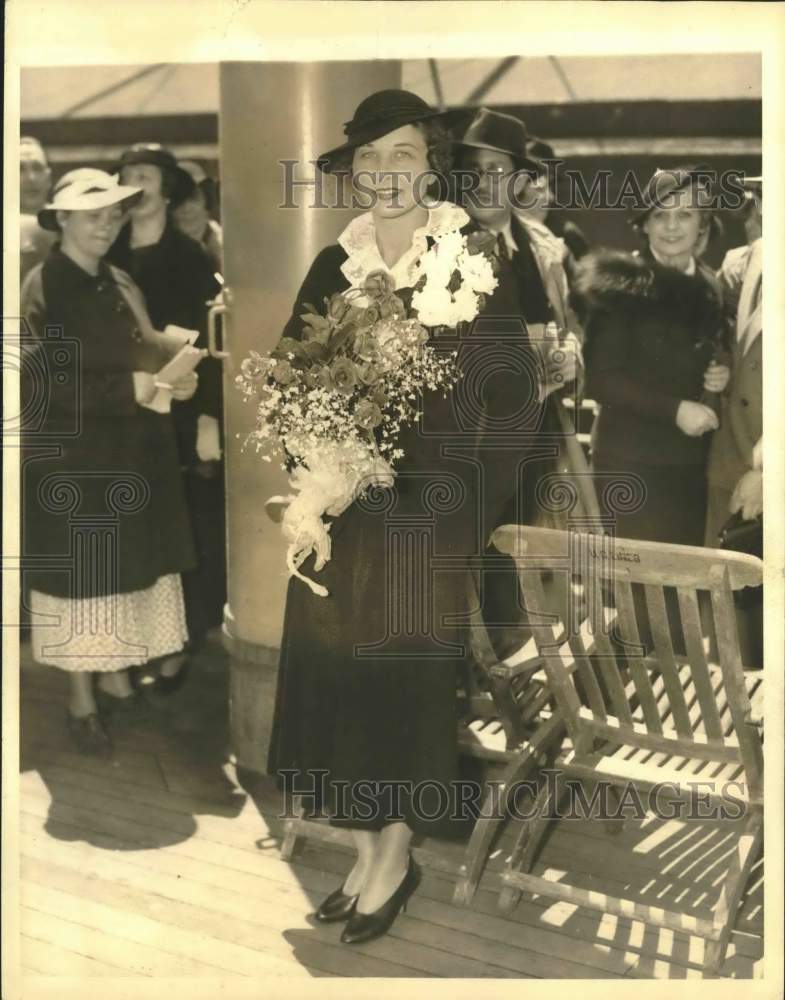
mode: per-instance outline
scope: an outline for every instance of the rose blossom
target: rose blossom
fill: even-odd
[[[382,414],[379,406],[369,400],[362,400],[356,406],[354,416],[355,422],[362,430],[369,430],[379,425],[382,419]]]
[[[356,384],[356,370],[354,364],[346,358],[338,358],[332,365],[330,369],[333,385],[336,390],[346,395],[350,394]]]
[[[395,289],[395,280],[391,275],[380,269],[378,269],[368,274],[363,285],[363,290],[365,294],[369,299],[374,300],[385,298],[392,294]]]

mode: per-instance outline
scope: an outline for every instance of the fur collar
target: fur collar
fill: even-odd
[[[614,251],[604,250],[586,255],[578,264],[570,300],[582,321],[597,311],[627,310],[679,314],[702,326],[719,323],[719,297],[715,281],[708,268],[699,263],[696,274],[690,275],[659,264],[650,257]]]

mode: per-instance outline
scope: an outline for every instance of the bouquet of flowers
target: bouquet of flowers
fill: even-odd
[[[402,427],[419,418],[417,403],[422,390],[449,392],[460,376],[456,352],[440,352],[430,345],[429,326],[453,327],[476,316],[496,282],[484,239],[463,236],[457,231],[435,239],[434,245],[418,260],[416,285],[396,295],[394,279],[382,270],[369,273],[362,287],[327,298],[325,315],[306,303],[302,340],[284,337],[267,358],[251,351],[235,381],[247,400],[256,401],[256,424],[248,439],[267,462],[278,456],[289,473],[290,494],[268,499],[267,512],[280,523],[287,543],[287,570],[321,596],[327,596],[327,589],[299,572],[300,566],[313,551],[318,572],[331,557],[330,524],[323,518],[338,516],[371,486],[392,487],[395,462],[404,456],[396,442]]]

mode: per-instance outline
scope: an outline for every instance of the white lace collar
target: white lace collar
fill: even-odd
[[[428,247],[428,238],[460,229],[471,221],[463,209],[448,202],[441,202],[428,205],[428,222],[414,232],[411,246],[391,268],[386,265],[378,249],[373,217],[370,211],[353,219],[340,235],[337,242],[346,251],[348,258],[341,266],[342,272],[353,288],[361,287],[367,275],[375,270],[383,270],[395,278],[396,288],[410,287],[413,281],[412,267]],[[357,304],[362,304],[358,298]]]

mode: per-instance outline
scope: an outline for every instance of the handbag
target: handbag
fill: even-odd
[[[728,551],[740,552],[762,558],[763,550],[763,525],[762,514],[751,520],[745,520],[742,516],[741,511],[736,511],[724,525],[719,536],[719,548]]]
[[[729,519],[721,530],[719,538],[719,549],[737,552],[762,558],[763,546],[763,523],[762,514],[751,520],[744,520],[740,511],[736,511]],[[762,602],[763,586],[746,587],[734,592],[734,603],[738,608],[751,609]]]

